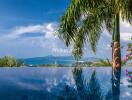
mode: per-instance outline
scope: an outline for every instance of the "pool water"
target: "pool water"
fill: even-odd
[[[23,67],[19,68],[0,68],[0,100],[90,100],[89,98],[91,98],[94,93],[94,96],[99,96],[97,100],[106,100],[106,98],[110,98],[107,100],[112,100],[112,92],[111,85],[112,87],[111,80],[111,68],[109,67],[102,67],[94,68],[86,67],[82,68],[64,67]],[[132,100],[132,88],[131,86],[132,82],[127,80],[130,78],[125,75],[125,71],[126,69],[130,71],[132,71],[132,67],[125,67],[123,68],[122,69],[121,75],[120,94],[120,100]],[[94,98],[91,100],[95,100]]]

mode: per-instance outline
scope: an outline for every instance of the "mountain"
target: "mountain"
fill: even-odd
[[[57,64],[70,65],[76,62],[74,58],[71,56],[47,56],[43,57],[37,57],[31,58],[21,59],[23,60],[25,64],[30,64],[34,65],[39,64]],[[83,61],[81,62],[86,61],[96,61],[100,59],[91,57],[89,58],[83,58],[79,61]]]

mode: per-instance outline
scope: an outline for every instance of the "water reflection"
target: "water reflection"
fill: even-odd
[[[12,69],[1,69],[0,72],[0,100],[115,100],[112,98],[113,92],[111,85],[112,84],[111,77],[111,68],[107,68],[101,67],[103,68],[97,68],[93,69],[93,68],[82,67],[76,66],[78,67],[60,68],[32,68],[24,68],[18,69],[20,68]],[[122,76],[121,83],[122,81],[121,88],[121,95],[117,97],[120,97],[120,100],[132,100],[131,88],[129,85],[129,89],[128,87],[129,83],[131,85],[132,84],[132,80],[127,80],[127,79],[122,71]]]
[[[105,100],[113,100],[112,90],[110,89],[106,95],[105,98]]]
[[[128,83],[128,88],[132,88],[132,78],[131,78],[127,79],[127,80],[129,84]],[[131,93],[132,95],[132,90]]]
[[[111,73],[113,74],[112,77],[112,88],[113,100],[120,100],[120,80],[121,72],[121,68],[117,69],[116,69]]]
[[[73,79],[74,79],[77,91],[78,95],[79,95],[80,99],[85,100],[85,99],[87,95],[86,94],[87,88],[87,84],[84,78],[82,73],[83,71],[84,70],[80,67],[74,67],[74,69],[72,71],[73,75]]]
[[[89,81],[85,80],[84,76],[83,75],[83,68],[79,67],[73,67],[75,68],[71,71],[73,72],[73,76],[75,83],[75,87],[73,88],[67,85],[65,86],[64,91],[65,89],[65,94],[61,95],[59,98],[59,100],[112,100],[112,92],[111,90],[109,91],[108,92],[105,97],[105,94],[104,96],[102,91],[100,85],[96,76],[96,72],[97,71],[93,70],[91,77]]]

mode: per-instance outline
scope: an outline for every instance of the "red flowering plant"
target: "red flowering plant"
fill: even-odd
[[[130,65],[131,67],[132,63],[132,43],[129,43],[128,46],[127,51],[127,55],[126,53],[125,59],[126,63],[130,63],[127,65]],[[128,76],[131,80],[132,82],[132,72],[127,70],[126,68],[126,76]],[[132,38],[131,39],[132,41]]]
[[[132,61],[132,43],[129,43],[128,45],[127,52],[125,60],[126,62],[131,61]],[[131,39],[132,39],[132,38],[131,37]]]
[[[132,64],[132,43],[130,43],[128,44],[127,53],[125,59],[126,63],[130,62],[129,63],[130,67]],[[132,88],[132,71],[129,70],[129,72],[126,68],[125,73],[126,71],[126,76],[129,78],[127,80],[129,84],[128,83],[128,88]],[[132,38],[131,39],[132,41]],[[131,93],[132,95],[132,92]]]

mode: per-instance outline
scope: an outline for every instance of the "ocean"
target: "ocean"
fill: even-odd
[[[23,59],[23,60],[25,64],[37,65],[38,64],[59,64],[66,65],[70,65],[76,62],[76,60],[71,56],[47,56],[45,57],[38,57]],[[94,58],[90,57],[91,58],[83,58],[80,60],[81,62],[86,61],[93,61],[98,60],[98,58]]]

